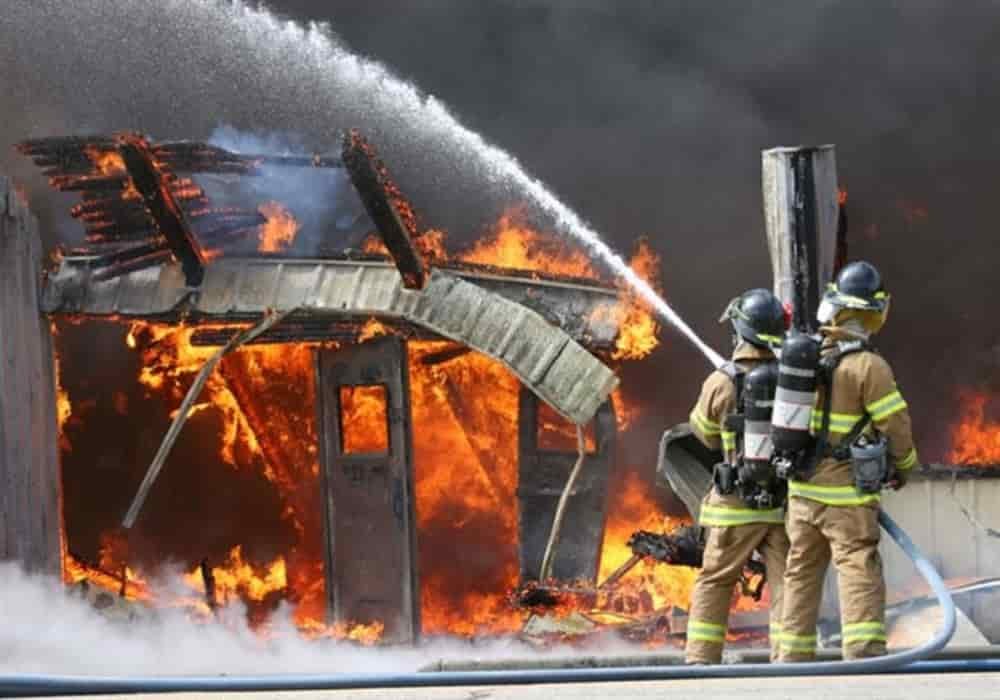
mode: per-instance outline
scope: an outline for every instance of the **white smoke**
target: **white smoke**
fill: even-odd
[[[271,617],[268,637],[261,637],[247,626],[243,609],[237,603],[224,608],[219,620],[209,623],[192,622],[182,610],[166,608],[155,610],[155,618],[116,622],[98,613],[87,601],[54,579],[26,575],[17,564],[2,563],[0,573],[0,673],[35,673],[130,676],[307,673],[413,672],[436,661],[481,658],[498,659],[544,655],[558,656],[637,651],[624,642],[601,641],[599,647],[585,650],[556,647],[541,651],[515,639],[470,642],[454,639],[437,639],[413,648],[376,648],[329,640],[308,641],[297,634],[288,608],[281,608]]]

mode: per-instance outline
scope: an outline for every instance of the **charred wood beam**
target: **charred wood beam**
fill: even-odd
[[[205,601],[210,610],[214,613],[218,607],[218,602],[216,592],[216,581],[212,570],[208,562],[207,558],[201,560],[199,567],[204,587]]]
[[[145,212],[141,202],[134,199],[123,199],[119,197],[107,197],[95,199],[85,199],[71,208],[70,213],[73,218],[83,218],[92,214],[101,214],[109,216],[115,215],[120,213]]]
[[[184,213],[158,169],[148,144],[138,137],[128,136],[121,139],[119,149],[126,167],[136,188],[142,196],[147,209],[157,225],[158,230],[166,239],[175,257],[181,264],[188,287],[199,287],[204,278],[205,257],[200,245],[188,226]]]
[[[169,255],[169,250],[166,246],[165,241],[160,241],[152,243],[120,249],[88,260],[88,266],[92,269],[99,269],[113,266],[145,257],[158,252],[165,252]]]
[[[101,135],[88,135],[86,136],[51,137],[24,140],[17,145],[17,150],[21,153],[28,156],[60,154],[68,152],[80,152],[87,148],[104,148],[113,151],[117,146],[113,137]]]
[[[426,265],[412,241],[417,234],[411,210],[389,177],[384,164],[377,160],[373,148],[357,131],[350,131],[344,136],[343,151],[343,162],[359,196],[402,277],[405,287],[412,289],[422,289],[426,281]],[[405,211],[405,215],[400,210],[401,205]]]
[[[204,172],[227,173],[247,175],[259,175],[261,166],[293,167],[336,168],[344,167],[338,156],[317,154],[311,155],[277,155],[236,153],[207,143],[182,141],[159,143],[153,149],[158,160],[176,170],[191,172]]]
[[[348,344],[358,344],[364,327],[364,319],[354,323],[339,321],[333,322],[325,319],[309,320],[290,318],[278,326],[243,344],[248,345],[305,342],[334,342]],[[212,346],[225,345],[239,330],[234,328],[216,328],[196,329],[191,339],[192,346]],[[415,340],[441,340],[439,335],[408,323],[381,321],[382,325],[386,327],[391,333]]]
[[[49,182],[52,187],[60,191],[79,191],[88,190],[96,192],[105,192],[122,191],[127,187],[128,178],[124,175],[58,175],[50,178]]]
[[[167,263],[171,257],[171,251],[165,248],[104,267],[93,274],[91,279],[96,282],[104,281],[125,275],[131,272]]]
[[[133,236],[136,232],[151,228],[155,224],[143,209],[131,211],[121,211],[103,215],[99,212],[90,212],[79,217],[89,229],[98,234],[103,233],[102,228],[116,228],[127,236]]]
[[[99,221],[86,224],[87,241],[103,243],[130,243],[157,235],[156,231],[152,222],[147,222],[146,227],[134,227],[122,226],[112,221]]]
[[[231,224],[237,222],[244,226],[255,226],[265,224],[268,219],[257,210],[241,210],[237,209],[227,210],[200,209],[187,213],[188,217],[192,224],[204,227],[218,225]]]
[[[434,366],[443,364],[459,358],[471,352],[471,348],[467,346],[459,344],[454,344],[444,349],[427,354],[421,358],[421,363],[425,366]]]

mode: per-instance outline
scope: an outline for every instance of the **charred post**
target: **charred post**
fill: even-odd
[[[412,289],[422,289],[426,280],[426,271],[424,262],[414,243],[417,232],[412,210],[390,178],[384,164],[377,160],[373,148],[357,131],[351,131],[345,135],[343,150],[343,162],[365,207],[402,277],[406,287]]]
[[[139,137],[125,136],[120,139],[119,150],[128,172],[136,188],[142,196],[147,210],[157,224],[157,228],[167,241],[174,255],[181,265],[189,288],[200,286],[204,277],[205,257],[197,240],[191,231],[183,212],[167,182],[160,175],[148,143]]]
[[[768,243],[774,276],[774,293],[784,301],[792,305],[794,326],[805,333],[815,329],[815,314],[825,284],[832,279],[836,253],[838,224],[840,209],[836,173],[835,151],[833,146],[776,148],[762,152],[763,196]]]

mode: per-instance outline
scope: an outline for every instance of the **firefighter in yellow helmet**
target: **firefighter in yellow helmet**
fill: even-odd
[[[686,662],[692,664],[713,664],[721,661],[733,591],[746,563],[758,551],[763,558],[770,587],[772,647],[776,655],[777,625],[780,621],[783,575],[788,543],[784,528],[784,495],[759,490],[752,494],[735,485],[739,478],[739,453],[743,447],[738,421],[730,420],[740,409],[744,381],[768,369],[775,373],[773,347],[779,345],[787,325],[787,316],[781,302],[768,290],[754,288],[732,301],[720,321],[731,321],[734,332],[734,350],[731,361],[712,373],[705,381],[689,420],[694,435],[711,450],[722,449],[725,460],[715,468],[713,488],[702,503],[699,520],[705,534],[703,563],[692,594],[687,631]],[[782,489],[783,483],[775,479],[773,484]]]
[[[816,627],[823,579],[831,557],[838,573],[844,659],[885,655],[885,587],[879,551],[879,491],[884,485],[897,489],[905,485],[907,474],[917,463],[907,406],[896,384],[888,362],[869,348],[869,338],[884,325],[890,302],[876,268],[865,261],[846,265],[825,295],[818,314],[821,325],[820,383],[810,431],[817,436],[818,453],[806,467],[790,475],[787,526],[790,546],[785,575],[780,661],[805,661],[815,657]]]

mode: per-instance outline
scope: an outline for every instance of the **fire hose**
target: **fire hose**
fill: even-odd
[[[102,677],[19,674],[0,675],[0,695],[7,697],[29,697],[84,694],[189,692],[240,692],[294,690],[333,690],[449,686],[509,685],[685,679],[858,675],[900,672],[911,673],[989,672],[1000,671],[1000,659],[926,660],[946,646],[956,629],[956,609],[950,594],[941,577],[930,562],[889,515],[880,511],[879,523],[907,556],[933,590],[942,611],[942,622],[936,634],[922,645],[880,657],[856,660],[778,664],[749,664],[623,667],[478,671],[411,672],[407,673],[237,676],[141,677]]]

